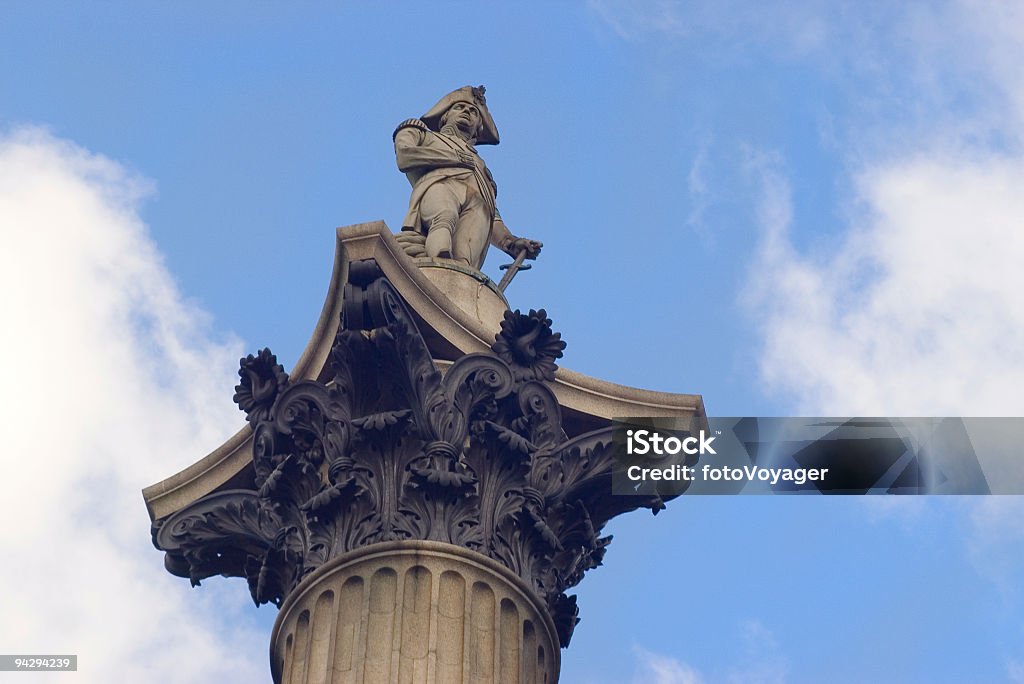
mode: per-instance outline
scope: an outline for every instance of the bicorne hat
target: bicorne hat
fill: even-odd
[[[484,95],[486,88],[482,85],[477,87],[464,86],[446,95],[440,100],[425,114],[419,118],[432,130],[439,131],[441,118],[448,109],[457,102],[465,102],[477,106],[480,112],[482,121],[475,144],[488,144],[495,145],[499,143],[498,131],[487,107]]]

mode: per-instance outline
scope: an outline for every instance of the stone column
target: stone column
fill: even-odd
[[[384,684],[388,683],[545,684],[557,682],[560,652],[553,623],[530,590],[510,571],[480,554],[449,544],[425,541],[380,543],[336,557],[306,578],[284,602],[271,639],[272,670],[275,684]]]

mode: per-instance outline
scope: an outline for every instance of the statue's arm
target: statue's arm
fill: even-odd
[[[496,247],[509,254],[507,247],[510,247],[514,237],[496,210],[491,235],[491,243]]]
[[[498,212],[496,210],[491,235],[491,243],[496,247],[511,256],[516,257],[524,248],[527,252],[526,258],[535,260],[544,245],[540,242],[525,238],[518,237],[511,233]]]
[[[424,169],[444,167],[467,167],[465,161],[460,158],[456,150],[437,145],[426,145],[428,136],[433,135],[421,121],[412,119],[400,125],[394,134],[394,142],[397,164],[400,171],[407,172],[419,169]]]

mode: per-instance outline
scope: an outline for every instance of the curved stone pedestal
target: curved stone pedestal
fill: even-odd
[[[330,561],[306,578],[285,601],[275,624],[271,642],[271,666],[275,684],[381,684],[388,683],[465,684],[554,684],[558,678],[560,653],[554,626],[540,602],[513,573],[490,559],[461,547],[431,541],[407,541],[373,544]]]
[[[495,283],[482,273],[447,259],[435,259],[424,257],[413,260],[423,274],[458,306],[477,321],[485,326],[488,331],[497,332],[499,328],[505,312],[509,308],[506,299]]]

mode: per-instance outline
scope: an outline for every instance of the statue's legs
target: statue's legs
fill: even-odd
[[[435,218],[430,225],[425,245],[426,255],[432,257],[450,259],[452,258],[452,232],[454,229],[454,220],[449,221],[444,218]]]
[[[489,241],[493,219],[493,215],[488,211],[478,193],[470,191],[468,202],[464,206],[457,222],[457,229],[454,235],[453,254],[454,259],[467,263],[473,268],[478,270],[482,267]]]
[[[493,219],[475,187],[460,179],[450,179],[435,183],[426,190],[420,204],[421,221],[427,232],[425,248],[427,256],[438,258],[450,258],[476,269],[480,268],[487,248]]]
[[[423,195],[420,206],[421,220],[427,231],[425,247],[427,256],[434,258],[453,258],[453,237],[456,231],[456,225],[461,208],[461,203],[458,190],[461,184],[447,181],[441,181],[431,185]]]

